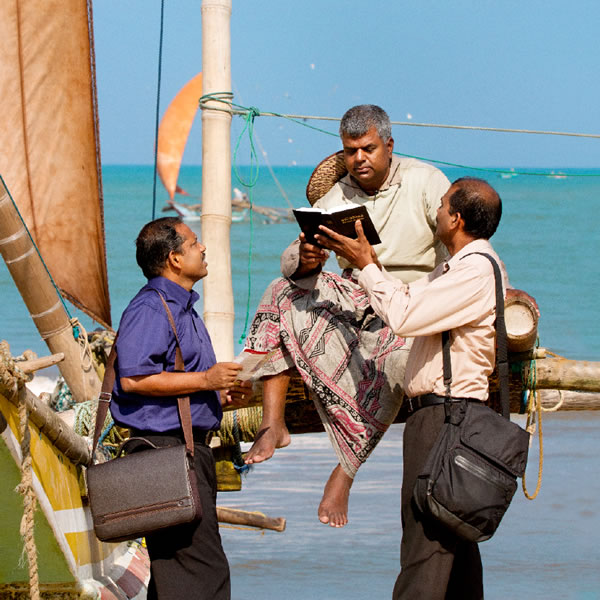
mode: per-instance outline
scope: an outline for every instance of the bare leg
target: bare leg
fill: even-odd
[[[353,481],[343,470],[339,463],[332,472],[326,484],[321,502],[318,509],[319,520],[324,524],[328,524],[333,527],[342,527],[348,523],[348,502],[349,494]]]
[[[289,445],[291,438],[285,423],[285,407],[286,395],[290,378],[289,370],[276,375],[263,379],[263,415],[260,427],[253,444],[245,457],[246,464],[260,463],[272,457],[276,448],[281,448]]]

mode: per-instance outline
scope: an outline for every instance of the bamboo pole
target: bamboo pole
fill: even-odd
[[[90,356],[84,365],[80,343],[73,337],[73,328],[55,287],[40,257],[35,248],[3,182],[0,179],[0,251],[33,320],[41,336],[53,354],[64,353],[64,360],[59,363],[58,367],[76,401],[86,401],[97,397],[101,385]]]
[[[536,361],[536,387],[540,389],[552,389],[573,390],[585,392],[600,392],[600,362],[570,360],[563,358],[546,358],[541,360]]]
[[[21,370],[25,373],[31,373],[57,364],[64,360],[64,353],[59,353],[48,356],[19,362],[18,365]]]
[[[278,531],[284,531],[286,524],[286,519],[282,517],[273,518],[259,512],[253,512],[217,506],[217,516],[219,522],[271,530]]]
[[[202,242],[207,248],[208,275],[203,281],[204,319],[212,340],[218,361],[230,360],[234,357],[233,336],[234,310],[231,265],[230,241],[231,217],[231,151],[230,147],[231,113],[209,109],[210,107],[223,108],[222,103],[208,102],[202,114]],[[203,95],[214,93],[231,93],[230,34],[231,0],[202,0],[202,53]]]

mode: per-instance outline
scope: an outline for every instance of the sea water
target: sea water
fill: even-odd
[[[351,492],[349,525],[339,530],[318,523],[316,512],[325,481],[337,460],[324,433],[293,436],[291,447],[278,451],[272,460],[254,467],[243,483],[243,492],[219,495],[219,504],[287,517],[287,529],[282,533],[222,528],[222,537],[232,568],[233,598],[289,599],[389,598],[399,568],[400,520],[400,487],[402,471],[402,425],[394,425],[358,474]],[[443,169],[451,180],[464,174],[482,176],[495,186],[503,200],[503,218],[492,243],[506,264],[513,286],[528,291],[538,302],[542,314],[539,326],[540,344],[567,358],[600,361],[600,335],[598,330],[597,291],[600,282],[598,216],[600,212],[600,171],[563,170],[567,177],[518,176],[503,178],[499,173]],[[520,489],[496,536],[482,545],[486,599],[533,598],[600,599],[599,553],[596,541],[600,535],[600,487],[597,464],[600,414],[593,412],[547,413],[543,416],[544,462],[542,488],[536,500],[526,500]],[[107,257],[114,327],[126,305],[145,281],[135,262],[134,240],[142,225],[152,218],[153,188],[152,167],[108,166],[103,170]],[[267,224],[255,213],[252,223],[233,224],[231,236],[236,348],[241,349],[245,328],[267,284],[278,275],[280,253],[299,232],[296,223]],[[7,339],[14,355],[29,347],[41,355],[47,353],[3,262],[0,266],[0,339]],[[306,205],[304,191],[311,168],[275,168],[275,175],[288,197],[287,201],[265,168],[251,194],[256,205],[286,207]],[[179,183],[191,196],[180,200],[196,203],[201,195],[201,167],[183,167]],[[537,483],[538,452],[535,440],[528,467],[527,486],[533,492]],[[155,215],[162,217],[167,194],[158,188]],[[69,306],[89,330],[96,325]],[[219,248],[207,248],[208,270]],[[40,373],[55,380],[56,368]],[[232,185],[243,188],[239,181],[232,175]]]

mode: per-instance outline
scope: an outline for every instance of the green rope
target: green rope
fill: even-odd
[[[57,294],[70,320],[73,319],[67,305],[46,264],[37,246],[34,241],[29,229],[26,224],[1,174],[0,179],[4,187],[5,188],[12,203],[32,244],[36,251],[41,262],[44,267]],[[76,325],[72,327],[74,339],[79,339],[80,331],[79,327]]]
[[[242,343],[246,336],[251,308],[250,304],[252,284],[252,266],[254,235],[254,214],[253,207],[254,189],[259,179],[259,169],[258,156],[254,143],[254,123],[255,117],[261,115],[256,107],[248,107],[244,113],[244,126],[237,140],[233,155],[233,169],[238,182],[244,187],[248,189],[248,197],[250,205],[250,235],[248,255],[247,278],[247,298],[244,325],[238,343]],[[243,137],[247,131],[250,147],[250,166],[249,179],[245,180],[238,169],[237,158],[239,148]],[[210,108],[216,110],[222,110],[218,108],[207,107],[206,103],[210,101],[217,102],[230,106],[235,106],[240,109],[244,108],[232,102],[233,95],[230,91],[221,93],[207,94],[200,98],[199,103],[200,108]]]
[[[254,107],[245,107],[234,103],[224,98],[226,93],[206,94],[200,98],[200,108],[225,112],[232,114],[245,115],[251,110],[254,116],[268,116],[282,118],[302,126],[333,137],[338,137],[337,133],[331,132],[307,123],[305,119],[318,117],[307,116],[300,118],[280,113],[260,111]],[[431,163],[471,170],[498,174],[519,175],[554,178],[558,175],[562,177],[600,177],[599,173],[585,173],[571,174],[535,171],[521,171],[471,166],[398,152],[394,152],[396,155],[425,161]],[[506,130],[507,132],[522,133],[547,133],[555,135],[568,135],[560,132],[539,132],[522,130]],[[229,108],[221,108],[207,105],[211,100],[224,104]],[[393,125],[414,126],[418,124],[410,123],[391,122]],[[321,118],[325,120],[340,121],[336,118]],[[577,134],[581,137],[597,137],[591,135]],[[485,128],[473,128],[477,130]]]
[[[530,401],[531,395],[535,394],[537,383],[537,362],[535,358],[531,358],[527,375],[527,380],[523,379],[523,389],[521,401],[520,413],[522,414],[526,412]],[[534,354],[535,349],[539,347],[539,336],[532,351]]]

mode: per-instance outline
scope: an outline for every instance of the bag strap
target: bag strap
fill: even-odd
[[[92,463],[111,399],[116,376],[114,366],[117,355],[116,344],[118,331],[108,357],[101,389],[99,396],[94,435],[91,456]],[[178,398],[178,411],[185,439],[186,450],[193,458],[194,452],[190,400],[189,395]],[[149,288],[156,292],[159,296],[166,311],[168,319],[174,334],[176,343],[175,358],[175,372],[185,372],[185,367],[181,352],[179,340],[173,316],[162,294],[157,290]]]
[[[481,252],[473,252],[465,255],[461,259],[473,254],[477,254],[485,257],[491,262],[494,273],[496,298],[496,317],[495,321],[497,350],[496,355],[496,362],[499,376],[501,408],[503,417],[510,419],[509,387],[508,380],[509,367],[508,356],[507,335],[504,314],[504,296],[502,286],[502,279],[500,269],[496,261],[490,254]],[[450,386],[452,379],[450,353],[449,331],[443,331],[442,336],[442,342],[444,383],[446,387],[446,397],[450,399]]]

